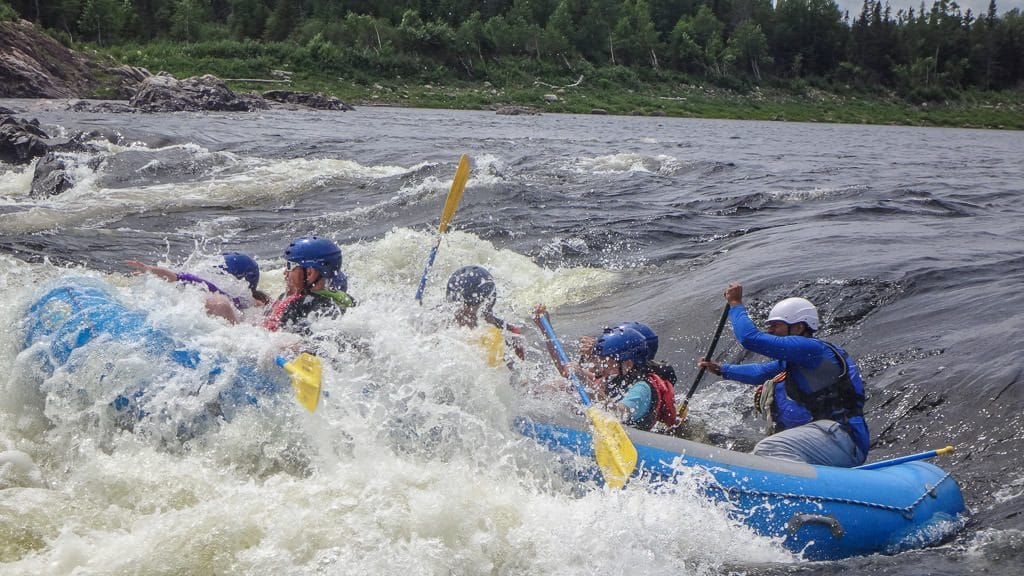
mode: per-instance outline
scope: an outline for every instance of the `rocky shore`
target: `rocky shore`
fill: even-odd
[[[26,21],[0,22],[0,98],[23,99],[40,99],[40,105],[61,105],[79,112],[132,113],[217,111],[247,112],[278,107],[301,107],[325,110],[347,111],[355,109],[341,100],[324,94],[274,90],[261,94],[233,92],[221,79],[210,75],[179,79],[165,73],[152,74],[146,69],[103,62],[68,49]],[[115,142],[120,136],[115,134],[79,133],[67,137],[48,134],[35,119],[26,119],[17,111],[0,106],[0,164],[27,164],[37,159],[32,187],[32,196],[58,195],[73,185],[66,163],[69,154],[96,151],[93,142],[100,138]],[[113,101],[88,98],[101,89],[115,94]],[[96,166],[105,160],[97,158]]]

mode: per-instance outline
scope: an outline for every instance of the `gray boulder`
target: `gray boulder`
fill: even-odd
[[[259,97],[239,95],[230,90],[223,81],[211,75],[207,75],[179,80],[167,75],[159,74],[145,78],[140,84],[138,92],[129,100],[129,105],[145,112],[214,111],[244,111],[263,110],[269,107],[265,100]]]
[[[321,110],[354,111],[354,107],[337,98],[325,95],[321,93],[298,92],[281,90],[264,91],[262,95],[265,99],[281,103],[298,105]]]

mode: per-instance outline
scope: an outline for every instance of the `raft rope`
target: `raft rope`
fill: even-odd
[[[858,505],[867,507],[899,512],[908,520],[912,518],[914,509],[928,496],[937,497],[936,488],[951,476],[951,472],[946,472],[934,486],[926,484],[924,493],[913,502],[905,507],[901,507],[867,501],[827,496],[816,496],[801,494],[776,492],[757,490],[749,490],[737,487],[726,488],[719,486],[713,486],[712,489],[731,494],[735,493],[753,496],[768,497],[778,497],[790,499]]]

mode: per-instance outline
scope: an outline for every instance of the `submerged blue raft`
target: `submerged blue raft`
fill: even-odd
[[[966,521],[967,513],[959,486],[950,474],[927,462],[916,461],[870,470],[825,467],[773,459],[718,448],[674,437],[626,428],[639,454],[636,473],[656,483],[671,482],[685,472],[693,474],[708,497],[730,504],[730,514],[764,536],[781,537],[784,547],[811,560],[828,560],[874,553],[893,553],[938,543],[959,529]],[[563,451],[593,459],[592,439],[586,420],[568,415],[554,419],[517,419],[518,430],[556,451]]]
[[[23,347],[32,350],[39,359],[43,373],[51,374],[58,368],[72,374],[89,365],[89,354],[102,354],[105,346],[118,345],[130,349],[154,366],[165,366],[177,375],[183,374],[193,385],[187,392],[198,396],[205,385],[217,392],[204,395],[213,406],[196,417],[205,425],[210,416],[228,418],[240,407],[257,404],[260,400],[279,396],[282,390],[290,389],[284,372],[267,374],[257,368],[254,360],[233,361],[215,353],[201,354],[151,323],[146,312],[126,307],[100,282],[82,278],[51,289],[29,306],[22,319]],[[154,408],[146,402],[153,391],[150,386],[123,385],[112,378],[109,382],[110,407],[118,412],[118,419],[128,425],[148,416]],[[182,425],[194,429],[195,421]]]

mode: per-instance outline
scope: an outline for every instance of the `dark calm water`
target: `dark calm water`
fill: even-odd
[[[492,113],[381,108],[345,113],[277,111],[255,114],[102,115],[49,110],[32,101],[4,101],[51,131],[102,130],[119,133],[123,143],[100,147],[110,159],[95,173],[80,159],[75,188],[57,198],[30,199],[30,172],[0,165],[0,283],[9,297],[3,319],[16,320],[21,306],[63,276],[94,274],[147,302],[180,297],[155,283],[125,277],[127,258],[188,267],[229,248],[257,255],[270,286],[280,288],[281,253],[289,238],[309,233],[330,236],[343,246],[353,294],[369,306],[342,327],[363,333],[395,368],[383,376],[364,363],[338,380],[398,379],[388,385],[437,388],[447,377],[422,366],[436,355],[425,338],[402,345],[396,331],[425,322],[411,300],[459,154],[468,153],[475,165],[451,235],[441,249],[430,298],[437,303],[445,275],[462,264],[481,263],[493,269],[502,292],[501,313],[526,325],[532,303],[546,302],[567,341],[624,319],[646,321],[661,335],[661,354],[689,384],[723,305],[722,290],[729,281],[742,282],[755,320],[783,296],[802,295],[817,303],[824,318],[823,336],[849,349],[867,378],[874,460],[955,444],[957,453],[934,462],[955,474],[972,512],[971,522],[954,540],[934,549],[821,564],[801,562],[766,541],[703,518],[700,504],[689,502],[671,528],[635,520],[668,503],[645,496],[584,496],[539,488],[523,477],[490,478],[488,488],[450,487],[452,461],[485,478],[493,452],[520,463],[527,448],[503,427],[513,394],[500,381],[483,393],[468,392],[458,422],[471,422],[488,454],[455,441],[439,464],[430,450],[394,450],[395,441],[345,419],[301,427],[330,458],[341,493],[293,474],[274,474],[249,464],[246,441],[172,454],[135,446],[100,449],[96,459],[125,458],[96,473],[94,458],[62,464],[55,437],[89,443],[89,427],[67,416],[60,434],[16,421],[33,401],[5,400],[0,442],[32,456],[43,478],[34,484],[0,472],[0,489],[20,491],[17,502],[46,489],[61,512],[50,515],[0,499],[0,532],[28,516],[35,529],[26,542],[0,536],[0,560],[17,573],[69,573],[73,566],[116,572],[115,547],[141,545],[140,557],[156,563],[165,553],[143,525],[181,539],[190,521],[204,523],[201,481],[185,471],[197,462],[227,463],[242,476],[212,485],[229,493],[255,476],[253,496],[313,527],[290,538],[291,522],[275,517],[238,531],[206,525],[210,558],[184,569],[276,573],[543,573],[717,573],[1019,574],[1024,557],[1024,133],[997,131],[567,115],[501,116]],[[693,406],[718,428],[736,436],[756,433],[745,389],[705,380]],[[144,454],[185,501],[164,508],[125,502],[113,471]],[[81,527],[80,499],[133,512]],[[360,548],[394,550],[393,563],[334,544],[323,532],[348,530]],[[259,517],[242,493],[209,505],[229,515]],[[378,439],[395,455],[378,469],[359,447]],[[752,361],[726,333],[716,357]],[[289,503],[279,485],[295,483],[316,496]],[[398,494],[406,513],[378,502],[366,494]],[[18,363],[16,337],[4,337],[4,362]],[[446,418],[445,410],[408,410],[401,417]],[[393,414],[395,404],[367,401],[366,410]],[[546,367],[540,347],[529,354],[539,374]],[[640,535],[659,526],[673,544]],[[25,387],[24,379],[12,372],[7,392]],[[373,491],[360,469],[387,485]],[[611,535],[599,527],[601,519],[625,531]],[[453,438],[465,434],[468,425],[448,428]],[[328,439],[355,439],[342,450]],[[340,508],[352,515],[330,521]]]

